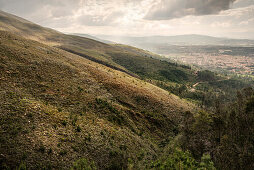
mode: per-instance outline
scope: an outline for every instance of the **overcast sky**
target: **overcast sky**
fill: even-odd
[[[254,39],[254,0],[0,0],[0,9],[7,12],[20,16],[43,26],[52,28],[62,32],[77,33],[118,35],[139,36],[162,35],[197,34],[216,36],[221,37],[244,38],[249,38]]]

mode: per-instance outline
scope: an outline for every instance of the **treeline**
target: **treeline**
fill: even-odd
[[[197,113],[186,112],[183,117],[182,123],[179,127],[179,134],[172,139],[168,145],[170,146],[166,154],[167,156],[162,157],[152,164],[153,169],[223,169],[227,170],[238,169],[253,169],[254,167],[254,110],[254,89],[250,87],[237,92],[237,97],[235,101],[227,104],[223,104],[216,100],[216,103],[213,112],[202,110]]]
[[[219,169],[253,169],[254,167],[254,119],[254,90],[251,88],[247,88],[237,93],[237,100],[229,104],[222,104],[218,101],[216,105],[214,113],[209,113],[205,111],[201,111],[198,113],[194,114],[190,112],[186,112],[183,122],[182,133],[182,148],[191,152],[196,159],[201,159],[202,155],[206,153],[209,153],[215,165]]]
[[[212,109],[216,106],[216,102],[219,101],[224,104],[235,100],[237,96],[237,91],[249,87],[253,87],[254,83],[253,79],[247,79],[243,77],[229,76],[222,76],[213,72],[206,70],[202,71],[198,71],[196,74],[195,80],[189,80],[180,79],[185,76],[179,76],[178,81],[177,80],[173,86],[172,83],[168,83],[168,81],[173,82],[172,80],[164,81],[162,80],[156,81],[156,85],[182,98],[188,99],[195,102],[197,104],[202,108],[208,109]],[[166,74],[170,77],[173,78],[170,74]]]

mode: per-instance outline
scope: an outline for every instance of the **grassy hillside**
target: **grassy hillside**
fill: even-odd
[[[158,143],[163,139],[176,134],[182,115],[185,111],[193,109],[193,106],[173,95],[155,86],[124,73],[99,64],[56,48],[53,48],[35,41],[28,40],[10,33],[0,31],[0,73],[1,105],[0,109],[1,117],[0,129],[1,143],[0,151],[1,155],[0,161],[2,167],[16,167],[22,162],[26,163],[27,167],[36,168],[48,167],[65,169],[70,167],[74,161],[84,157],[90,161],[94,161],[96,166],[100,169],[116,167],[127,167],[128,159],[133,161],[136,167],[144,168],[145,162],[156,159],[160,150]]]
[[[168,79],[171,75],[173,76],[172,81],[177,81],[175,76],[180,76],[180,79],[190,79],[190,71],[161,61],[152,59],[151,57],[156,57],[156,55],[143,50],[127,46],[121,45],[111,45],[103,43],[90,39],[73,35],[66,35],[50,29],[39,26],[23,19],[4,12],[0,12],[0,29],[8,31],[19,35],[29,39],[35,40],[48,45],[60,48],[88,59],[102,64],[107,66],[127,73],[133,76],[149,77],[154,78],[158,76],[162,79]],[[174,73],[170,75],[164,75],[170,73],[169,70],[172,70]],[[135,65],[131,66],[133,62]],[[135,73],[136,75],[132,74]]]
[[[77,52],[81,52],[96,59],[104,61],[112,65],[120,67],[122,66],[117,65],[111,61],[109,56],[103,54],[105,50],[112,50],[112,46],[87,38],[77,36],[73,35],[67,35],[48,28],[42,27],[29,21],[23,19],[19,17],[0,11],[0,30],[4,30],[21,36],[30,39],[35,40],[48,45],[53,46],[59,47],[72,50]]]

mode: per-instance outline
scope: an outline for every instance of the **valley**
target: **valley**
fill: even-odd
[[[214,37],[199,35],[190,35],[168,36],[134,37],[129,37],[98,35],[101,39],[112,40],[108,43],[122,43],[127,44],[148,50],[174,61],[195,66],[202,69],[206,69],[222,73],[237,74],[251,76],[253,76],[254,50],[254,41],[244,39],[240,40]]]
[[[181,63],[193,65],[201,68],[219,72],[221,73],[238,74],[242,75],[253,76],[254,72],[254,66],[253,68],[254,58],[254,48],[252,47],[199,47],[193,47],[177,47],[171,50],[171,47],[167,50],[161,51],[165,57]]]

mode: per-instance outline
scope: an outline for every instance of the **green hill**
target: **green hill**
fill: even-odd
[[[160,149],[157,144],[163,139],[169,136],[174,136],[183,113],[193,108],[193,106],[162,89],[122,72],[110,68],[59,49],[51,47],[35,41],[29,40],[5,31],[0,31],[0,87],[1,91],[0,110],[1,116],[0,131],[1,155],[0,160],[2,168],[7,167],[16,168],[21,162],[25,162],[27,167],[34,169],[45,168],[69,169],[73,162],[83,157],[94,162],[99,169],[103,169],[115,167],[125,169],[128,165],[128,159],[133,161],[136,168],[142,168],[148,162],[157,158]]]

